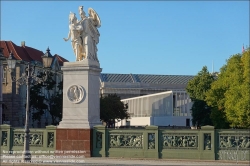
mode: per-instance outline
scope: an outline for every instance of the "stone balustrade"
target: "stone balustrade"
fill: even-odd
[[[30,131],[30,139],[29,143],[30,147],[30,151],[36,153],[37,155],[42,154],[51,154],[55,151],[56,133],[56,126],[46,126],[46,128],[45,129],[41,129],[31,128]],[[7,152],[12,153],[19,152],[23,151],[24,145],[24,128],[13,128],[9,125],[4,124],[6,125],[0,125],[1,133],[0,131],[1,149],[1,153]]]
[[[175,129],[165,128],[167,129],[158,128],[158,126],[146,126],[145,128],[123,129],[110,129],[103,126],[95,126],[93,133],[93,147],[92,156],[101,157],[113,157],[136,158],[144,158],[181,159],[216,160],[234,160],[249,161],[250,141],[250,130],[236,130],[232,129],[226,130],[218,130],[211,126],[202,126],[201,129]]]
[[[111,129],[101,125],[96,125],[90,133],[92,133],[91,139],[92,145],[90,151],[89,157],[108,157],[141,158],[170,159],[184,159],[207,160],[226,160],[249,161],[250,157],[250,130],[245,129],[216,129],[212,126],[203,126],[199,129],[164,128],[160,128],[157,126],[150,126],[134,128]],[[58,141],[56,136],[61,134],[57,133],[56,126],[46,126],[46,129],[30,129],[30,150],[38,155],[43,154],[47,154],[54,155],[57,147],[56,142],[60,143],[60,137]],[[23,150],[24,136],[24,129],[20,128],[13,128],[9,125],[0,125],[1,133],[0,131],[1,154],[8,152],[17,152]],[[78,135],[77,140],[83,139],[86,135]],[[67,137],[68,139],[75,136],[69,133]],[[78,146],[84,146],[80,144]]]

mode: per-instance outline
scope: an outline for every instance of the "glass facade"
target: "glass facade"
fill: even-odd
[[[190,116],[191,102],[190,98],[189,97],[186,93],[185,91],[177,92],[172,91],[168,91],[166,92],[160,93],[131,98],[121,100],[122,102],[127,103],[128,103],[128,112],[130,113],[131,117],[150,117],[171,116]]]

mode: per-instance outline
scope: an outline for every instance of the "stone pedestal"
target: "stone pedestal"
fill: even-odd
[[[63,74],[63,113],[62,120],[57,128],[82,128],[86,129],[93,128],[93,126],[101,124],[100,121],[100,78],[100,74],[101,70],[100,66],[98,62],[85,59],[86,60],[75,62],[65,62],[62,68]]]
[[[93,126],[101,124],[100,119],[100,79],[99,79],[101,70],[100,65],[97,61],[95,61],[84,59],[86,60],[75,62],[65,62],[62,68],[63,74],[63,113],[62,120],[57,127],[56,138],[56,150],[63,151],[85,151],[87,157],[91,155],[91,143],[92,145],[91,135]]]

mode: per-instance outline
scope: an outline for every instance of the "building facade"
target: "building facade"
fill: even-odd
[[[185,91],[188,81],[192,79],[195,76],[181,75],[160,75],[138,74],[117,74],[101,73],[100,78],[101,85],[100,89],[100,93],[104,96],[110,94],[117,94],[123,99],[157,93],[174,90],[177,91]]]
[[[192,104],[191,100],[185,91],[168,91],[149,95],[120,100],[128,105],[128,111],[130,115],[130,119],[117,122],[117,126],[148,126],[152,125],[159,126],[190,126],[191,113],[190,109],[191,109]]]
[[[26,67],[25,63],[28,62],[35,65],[35,73],[44,72],[42,64],[42,57],[45,53],[39,50],[30,47],[25,45],[25,42],[22,42],[20,46],[17,45],[11,41],[0,41],[0,47],[3,48],[3,55],[7,58],[12,54],[15,58],[24,63],[17,63],[15,68],[11,73],[8,68],[6,61],[2,61],[3,66],[2,71],[2,104],[2,124],[9,124],[14,127],[19,127],[24,126],[25,118],[26,93],[26,85],[20,85],[17,83],[12,81],[12,76],[15,76],[17,80],[25,71]],[[60,70],[60,65],[61,67],[66,60],[58,55],[56,53],[53,57],[53,61],[51,67],[51,72],[56,72],[53,77],[57,85],[62,79],[62,73]],[[51,123],[51,118],[46,110],[44,110],[45,114],[41,117],[41,121],[39,122],[32,121],[32,112],[36,110],[30,109],[30,125],[33,127],[43,127],[46,125]],[[46,53],[50,54],[50,50],[48,48]]]
[[[121,97],[122,101],[128,104],[128,111],[131,117],[128,121],[124,120],[116,122],[116,126],[143,126],[147,125],[168,126],[191,126],[190,122],[191,120],[191,110],[192,104],[191,100],[186,91],[186,87],[189,80],[193,79],[194,76],[180,75],[158,75],[136,74],[114,74],[102,73],[100,76],[101,85],[100,90],[101,95],[105,96],[109,94],[116,94]]]

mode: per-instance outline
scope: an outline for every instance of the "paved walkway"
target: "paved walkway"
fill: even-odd
[[[63,159],[57,160],[53,159],[45,161],[48,163],[41,163],[41,159],[39,164],[39,160],[33,160],[32,159],[33,163],[9,163],[11,162],[6,163],[7,161],[6,159],[4,163],[3,160],[0,164],[2,166],[48,166],[65,165],[69,166],[76,165],[80,166],[91,165],[105,166],[116,165],[131,165],[135,166],[152,165],[162,165],[183,166],[201,166],[205,165],[210,166],[216,165],[214,166],[222,166],[220,165],[228,166],[232,165],[235,166],[249,166],[250,162],[245,161],[241,161],[237,163],[236,161],[210,161],[182,160],[176,160],[156,159],[139,159],[109,158],[102,158],[94,157],[90,158],[84,158],[83,160],[78,159],[72,160],[74,159]]]

